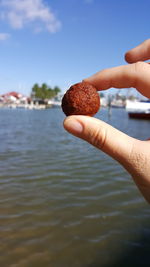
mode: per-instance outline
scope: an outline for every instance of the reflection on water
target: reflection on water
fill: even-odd
[[[0,110],[0,115],[0,193],[0,266],[13,266],[17,267],[28,266],[49,266],[56,267],[79,266],[83,267],[108,266],[144,266],[142,262],[150,263],[149,257],[150,243],[150,214],[148,205],[138,191],[130,177],[121,166],[103,153],[63,131],[62,123],[64,116],[60,109],[41,110]],[[107,122],[130,135],[144,140],[149,137],[149,121],[129,120],[125,111],[121,109],[112,111],[112,117],[108,117],[107,110],[103,109],[97,116]]]

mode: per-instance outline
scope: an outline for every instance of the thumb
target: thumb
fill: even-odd
[[[150,168],[149,164],[150,152],[150,141],[142,141],[132,138],[116,129],[106,123],[95,118],[90,117],[86,116],[81,116],[70,116],[65,119],[64,124],[65,129],[74,135],[80,138],[85,140],[106,153],[112,157],[124,166],[126,170],[130,173],[141,192],[148,201],[150,203],[150,177],[149,172]]]
[[[109,155],[119,162],[127,169],[131,171],[132,166],[130,166],[131,164],[131,159],[130,157],[132,153],[132,150],[133,144],[136,139],[133,138],[114,128],[106,123],[95,118],[90,117],[86,116],[78,115],[77,116],[73,115],[66,118],[64,122],[64,127],[67,131],[76,136],[82,139],[83,139],[96,147]]]

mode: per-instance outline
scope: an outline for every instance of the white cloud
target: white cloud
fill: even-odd
[[[10,34],[6,33],[0,33],[0,41],[4,41],[8,39],[10,36]]]
[[[1,20],[2,19],[8,22],[12,28],[17,29],[21,29],[27,25],[28,24],[32,24],[35,32],[39,32],[39,28],[40,30],[41,31],[46,30],[51,33],[53,33],[60,29],[61,24],[49,7],[44,2],[44,0],[2,0],[0,3],[1,10],[0,13]]]

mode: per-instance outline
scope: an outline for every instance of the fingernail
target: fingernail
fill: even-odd
[[[64,123],[64,125],[65,129],[71,133],[76,135],[77,133],[77,135],[82,133],[83,129],[83,128],[82,124],[78,121],[74,119],[66,119]]]

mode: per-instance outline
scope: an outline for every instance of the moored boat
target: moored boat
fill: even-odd
[[[146,119],[150,120],[150,110],[148,111],[139,112],[135,112],[131,111],[133,112],[128,112],[128,114],[130,118],[139,119]]]
[[[128,113],[128,115],[130,118],[139,119],[145,119],[149,120],[150,118],[150,103],[149,99],[148,101],[131,101],[127,100],[126,105],[126,109]]]

